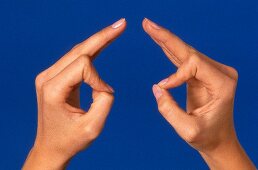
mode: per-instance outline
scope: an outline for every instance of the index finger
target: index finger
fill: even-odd
[[[188,45],[178,37],[174,34],[158,25],[148,19],[145,18],[143,21],[143,27],[147,34],[149,34],[152,39],[162,48],[167,55],[170,60],[177,66],[180,66],[188,57],[189,51],[190,49]]]
[[[85,55],[89,56],[93,59],[94,59],[96,54],[97,54],[104,48],[108,45],[120,35],[124,30],[126,26],[126,23],[125,18],[122,18],[110,26],[105,28],[97,33],[93,35],[89,38],[83,42],[78,45],[75,49],[75,51],[79,56],[81,55]]]
[[[86,40],[82,42],[77,45],[69,52],[61,58],[53,65],[47,70],[48,74],[48,79],[50,79],[56,75],[60,72],[67,66],[70,64],[80,56],[82,55],[87,56],[92,60],[94,59],[99,52],[113,41],[120,35],[122,34],[126,27],[126,19],[122,18],[110,26],[107,27],[92,36]]]

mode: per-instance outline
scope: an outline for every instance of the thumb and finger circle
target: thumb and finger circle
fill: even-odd
[[[228,76],[230,78],[237,79],[237,72],[230,67],[217,62],[213,60],[202,54],[186,43],[177,36],[168,30],[158,25],[152,21],[148,19],[144,19],[142,24],[145,31],[163,50],[167,56],[172,62],[174,64],[179,68],[183,64],[186,62],[189,62],[195,66],[197,66],[198,72],[195,78],[201,81],[208,88],[212,88],[212,89],[216,88],[222,84],[218,84],[224,81],[225,76]],[[218,83],[213,84],[217,81]]]
[[[49,68],[40,74],[36,79],[36,84],[38,100],[39,106],[43,97],[52,105],[58,102],[64,104],[66,100],[69,95],[69,93],[73,93],[73,89],[78,87],[79,84],[83,81],[88,84],[93,88],[93,103],[91,107],[88,111],[84,116],[90,117],[95,120],[91,122],[100,122],[105,120],[108,113],[112,105],[113,99],[113,89],[102,80],[99,76],[97,72],[92,63],[92,61],[96,56],[100,52],[120,35],[125,29],[126,25],[126,21],[122,19],[117,22],[120,26],[118,27],[109,26],[105,28],[99,32],[95,34],[83,42],[77,45],[69,52],[61,58],[53,65]],[[88,115],[95,115],[95,119],[94,116]]]
[[[82,81],[89,85],[93,90],[93,102],[90,108],[87,112],[87,114],[81,114],[80,119],[84,125],[85,122],[85,128],[92,127],[92,132],[86,132],[90,135],[95,134],[101,130],[108,114],[111,108],[113,101],[113,95],[109,92],[102,91],[103,89],[111,91],[109,86],[99,77],[97,72],[91,62],[87,56],[81,56],[75,60],[53,78],[47,82],[43,88],[43,94],[42,96],[44,101],[52,105],[65,104],[67,99],[72,91],[73,91],[74,87],[81,83]]]
[[[208,88],[215,89],[214,81],[221,82],[221,73],[212,64],[208,63],[201,58],[192,48],[175,35],[167,30],[159,26],[153,22],[147,19],[143,20],[143,27],[146,32],[163,50],[167,56],[178,68],[177,72],[173,74],[166,79],[162,81],[157,85],[153,85],[153,92],[157,100],[158,108],[160,112],[163,116],[174,128],[180,136],[184,139],[189,142],[193,141],[198,134],[199,133],[198,120],[194,115],[188,114],[179,106],[168,91],[167,89],[177,87],[183,84],[189,80],[193,78],[197,79],[201,82]]]
[[[65,102],[65,101],[68,97],[70,93],[74,88],[76,86],[82,82],[83,81],[94,89],[100,91],[104,90],[109,92],[111,91],[109,86],[100,78],[97,72],[87,56],[81,56],[67,66],[64,70],[59,73],[45,84],[45,90],[49,98],[51,98],[51,102]]]
[[[38,75],[36,79],[36,86],[38,90],[36,91],[40,92],[42,85],[52,79],[58,74],[64,70],[70,64],[81,56],[87,56],[91,62],[101,50],[107,46],[119,36],[125,30],[126,24],[126,20],[122,19],[117,22],[120,22],[120,26],[115,28],[111,26],[109,26],[100,31],[81,43],[77,45],[70,51],[61,58],[54,64],[49,68]],[[112,92],[112,88],[105,88],[101,90],[108,92]],[[107,85],[102,85],[102,87],[107,87]],[[90,68],[94,69],[94,66]]]
[[[194,116],[187,114],[177,103],[169,92],[165,89],[160,88],[158,85],[154,85],[153,88],[153,92],[155,96],[157,101],[158,109],[161,114],[170,124],[181,137],[188,142],[194,142],[195,138],[199,132],[198,126],[197,125],[197,121]]]

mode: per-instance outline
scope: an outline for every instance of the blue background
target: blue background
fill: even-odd
[[[81,0],[64,0],[60,1],[46,0],[39,1],[31,0],[0,0],[0,95],[1,114],[0,123],[0,169],[20,169],[34,140],[36,128],[37,110],[34,83],[34,79],[37,74],[51,65],[77,43],[122,17],[127,18],[128,26],[124,34],[100,55],[95,64],[101,76],[115,88],[115,102],[103,132],[97,140],[85,151],[78,154],[71,162],[68,169],[208,169],[199,155],[180,138],[158,112],[151,88],[153,84],[173,73],[175,69],[159,48],[143,31],[141,27],[141,22],[144,17],[150,18],[173,31],[188,43],[214,59],[237,68],[240,76],[235,104],[235,125],[240,141],[255,164],[258,165],[258,109],[258,74],[257,70],[258,46],[258,0],[194,0],[150,0],[146,1],[134,0],[97,1]],[[175,97],[181,105],[185,107],[185,87],[173,90]],[[85,103],[89,103],[90,99],[89,88],[83,91],[82,98]]]

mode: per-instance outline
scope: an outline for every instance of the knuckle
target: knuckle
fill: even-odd
[[[43,100],[46,102],[52,103],[52,102],[56,101],[56,100],[58,96],[57,89],[56,91],[54,87],[51,83],[47,82],[45,83],[44,83],[42,87],[43,95]]]
[[[159,112],[161,112],[164,116],[164,114],[168,114],[171,110],[171,104],[167,101],[162,102],[160,103],[158,108]]]
[[[47,92],[51,91],[52,85],[50,83],[46,82],[42,84],[42,89],[45,93],[49,93]]]
[[[224,100],[222,101],[227,102],[232,102],[235,96],[235,92],[237,84],[237,81],[234,79],[227,77],[226,76],[226,80],[224,84],[224,90],[226,92],[222,94]]]
[[[84,68],[85,67],[89,66],[91,61],[90,60],[89,56],[85,55],[82,55],[78,58],[79,62],[79,63],[83,64]]]
[[[185,140],[189,143],[195,143],[200,139],[201,131],[201,130],[198,126],[194,126],[196,127],[189,128],[185,137]]]
[[[37,90],[40,90],[41,89],[45,79],[44,73],[45,74],[43,71],[42,73],[38,74],[35,79],[35,85]]]
[[[227,83],[228,85],[231,89],[235,89],[237,85],[237,80],[235,79],[229,78]]]
[[[194,77],[195,77],[197,73],[198,67],[199,69],[202,61],[201,58],[198,53],[199,52],[194,51],[193,53],[192,51],[190,55],[189,53],[189,57],[186,63],[187,71],[183,73],[188,76],[189,72],[193,78]]]
[[[81,52],[81,48],[80,48],[82,43],[78,43],[80,44],[75,44],[77,45],[73,46],[69,52],[70,54],[74,55],[79,56]]]
[[[190,65],[196,65],[196,66],[200,64],[201,60],[200,57],[196,51],[189,50],[193,52],[189,52],[188,57],[189,57],[188,61]]]
[[[76,44],[73,48],[72,46],[72,50],[74,50],[78,49],[78,47],[82,44],[80,43],[78,44]]]
[[[90,57],[86,55],[83,55],[78,58],[80,64],[82,64],[79,66],[83,68],[83,74],[84,80],[90,84],[92,84],[96,81],[94,80],[95,78],[91,75],[93,74],[93,70],[92,69]]]
[[[181,72],[178,72],[178,74],[176,74],[177,79],[183,81],[187,81],[189,78],[188,72],[183,71],[179,71]]]
[[[87,138],[88,139],[92,141],[93,140],[97,138],[99,134],[99,131],[95,128],[92,126],[89,125],[85,127],[84,130],[85,134]]]
[[[233,79],[237,81],[238,79],[238,72],[234,67],[228,66],[228,70],[229,70],[233,78]]]

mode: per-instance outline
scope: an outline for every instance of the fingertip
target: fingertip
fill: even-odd
[[[92,96],[94,101],[97,102],[98,102],[102,103],[102,107],[103,106],[107,104],[108,105],[112,104],[114,99],[114,95],[113,94],[108,92],[100,91],[93,90]]]
[[[99,32],[103,35],[101,40],[103,41],[102,43],[106,44],[111,42],[121,35],[125,30],[126,28],[127,23],[125,18],[122,18],[116,21],[112,24],[106,27],[102,30]]]
[[[155,96],[156,100],[158,100],[162,95],[162,90],[158,85],[154,84],[152,88],[154,96]]]
[[[145,17],[142,21],[142,26],[144,30],[145,32],[146,30],[146,22],[149,20]]]
[[[149,26],[151,28],[155,30],[158,30],[162,28],[161,26],[154,22],[149,19],[147,19],[147,23]]]
[[[106,84],[103,80],[103,84],[101,86],[97,87],[92,88],[94,89],[95,88],[95,90],[98,90],[100,92],[104,92],[112,94],[114,93],[114,90],[110,85]]]
[[[146,32],[155,31],[160,30],[162,27],[156,23],[151,20],[147,18],[144,18],[142,22],[143,27]]]
[[[90,81],[86,81],[85,83],[89,85],[92,89],[97,91],[100,92],[104,92],[112,94],[114,93],[114,89],[103,80],[99,78],[99,77],[96,73],[94,76],[94,79]]]
[[[112,30],[118,30],[122,31],[125,30],[127,23],[127,22],[125,18],[122,18],[120,19],[111,25]]]
[[[145,17],[142,22],[142,26],[144,30],[147,34],[150,34],[152,28],[150,27],[149,23],[149,19]]]
[[[123,33],[126,27],[127,23],[125,18],[122,18],[112,24],[104,28],[100,31],[96,33],[81,43],[77,49],[77,50],[79,54],[77,55],[87,55],[94,59],[96,58],[96,54],[100,54],[98,53],[103,50],[105,47],[111,43]]]
[[[171,75],[167,78],[159,82],[158,84],[161,88],[165,89],[169,89],[177,87],[187,82],[188,79],[191,79],[187,76],[185,76],[187,71],[182,72],[185,74],[181,75],[182,71],[179,69],[177,72]]]

